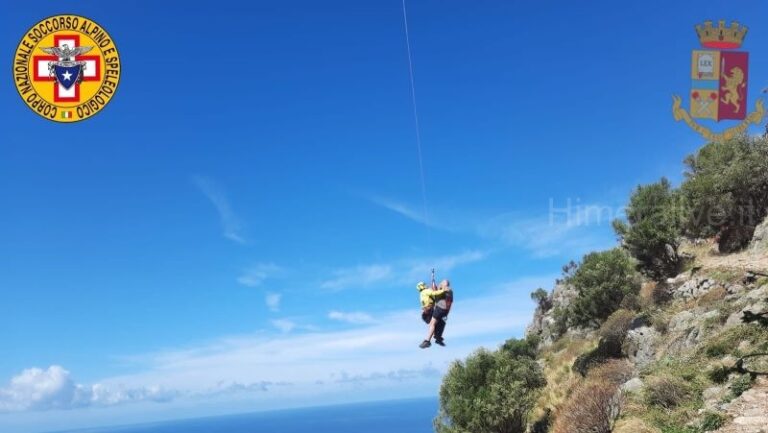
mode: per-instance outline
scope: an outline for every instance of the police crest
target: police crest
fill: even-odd
[[[748,29],[733,21],[728,28],[722,19],[715,28],[710,20],[696,26],[696,31],[703,49],[693,50],[691,68],[690,113],[682,105],[682,99],[678,95],[673,96],[673,113],[676,121],[682,120],[707,139],[712,141],[729,139],[747,129],[749,125],[761,123],[765,111],[762,100],[758,99],[755,104],[755,111],[748,114],[747,96],[748,78],[748,53],[743,51],[731,51],[741,47]],[[706,119],[716,122],[724,120],[739,120],[739,124],[717,133],[693,119]]]

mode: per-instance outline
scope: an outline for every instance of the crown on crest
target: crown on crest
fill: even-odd
[[[742,44],[748,30],[746,26],[742,26],[737,22],[732,20],[730,27],[726,27],[725,20],[720,20],[715,28],[711,20],[707,20],[702,24],[696,25],[696,31],[702,46],[709,48],[728,49],[739,48]]]

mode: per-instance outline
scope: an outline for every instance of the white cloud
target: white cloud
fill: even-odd
[[[389,280],[393,272],[391,265],[373,264],[374,265],[356,266],[358,267],[340,269],[333,272],[333,276],[330,280],[323,281],[320,285],[321,289],[338,290],[354,287],[367,287],[373,284]]]
[[[192,179],[196,185],[214,206],[220,218],[225,237],[235,242],[243,244],[246,240],[243,234],[243,226],[238,217],[234,212],[225,193],[216,182],[209,178],[200,176],[196,176]]]
[[[441,209],[431,213],[428,222],[424,217],[424,213],[417,208],[389,198],[369,197],[368,200],[375,204],[421,224],[437,229],[450,232],[470,233],[485,239],[498,240],[509,246],[519,247],[529,251],[535,257],[547,257],[564,254],[582,253],[590,250],[607,248],[615,244],[611,224],[613,219],[623,217],[624,207],[593,203],[582,203],[577,199],[556,203],[551,199],[547,202],[542,202],[542,211],[539,215],[514,213],[510,212],[493,216],[464,213],[455,209]]]
[[[274,312],[278,312],[280,308],[281,298],[282,300],[282,295],[278,293],[267,293],[265,297],[265,302],[270,311]]]
[[[330,311],[327,318],[334,320],[348,323],[353,324],[370,324],[375,322],[372,316],[366,313],[362,312],[350,312]]]
[[[550,214],[537,217],[527,217],[514,214],[503,214],[487,220],[478,226],[478,233],[485,237],[498,239],[509,245],[520,247],[530,251],[534,257],[547,257],[565,254],[583,253],[590,250],[597,250],[607,248],[615,244],[615,238],[612,231],[611,220],[607,211],[608,207],[597,205],[585,205],[570,210],[568,214]]]
[[[378,205],[407,218],[421,224],[429,225],[425,217],[425,213],[423,209],[417,210],[403,203],[390,199],[376,196],[368,199],[376,205]]]
[[[420,350],[417,346],[426,331],[426,325],[421,321],[416,298],[412,309],[378,312],[375,320],[350,329],[324,331],[306,325],[307,319],[287,318],[273,321],[276,331],[261,331],[251,335],[232,336],[199,345],[140,355],[132,358],[133,374],[100,379],[96,385],[79,385],[70,379],[69,373],[59,367],[43,370],[29,369],[11,381],[11,385],[0,390],[0,409],[7,411],[17,411],[94,406],[109,406],[123,403],[147,401],[161,402],[173,400],[178,404],[203,398],[236,399],[236,394],[248,393],[249,407],[279,407],[297,400],[316,401],[333,396],[366,395],[370,398],[385,395],[395,398],[414,395],[414,389],[436,389],[441,375],[453,360],[464,357],[479,347],[495,348],[507,338],[521,335],[534,307],[532,302],[520,302],[534,288],[551,284],[552,276],[520,280],[494,287],[490,294],[471,298],[468,293],[459,297],[449,318],[445,336],[448,346]],[[366,317],[342,312],[337,317]],[[487,314],[491,311],[505,314]]]
[[[340,269],[333,272],[333,278],[323,281],[320,285],[321,289],[338,290],[353,288],[364,288],[385,283],[394,283],[399,284],[412,283],[427,278],[434,267],[443,273],[448,272],[460,266],[483,260],[487,257],[488,253],[476,250],[463,252],[453,255],[400,260],[389,264],[374,264]]]
[[[60,366],[54,365],[47,369],[33,368],[27,369],[11,379],[9,386],[0,389],[0,412],[8,412],[32,410],[44,410],[69,409],[92,406],[109,406],[127,402],[150,401],[167,401],[176,397],[178,393],[156,386],[127,389],[123,387],[108,387],[101,384],[85,385],[77,384],[70,378],[70,372]]]
[[[282,332],[284,333],[288,333],[297,328],[297,324],[294,321],[286,319],[276,319],[271,321],[271,324]]]
[[[489,254],[483,251],[474,250],[472,251],[467,251],[453,255],[440,256],[428,258],[409,260],[405,261],[405,266],[406,270],[402,273],[399,282],[403,283],[412,282],[426,278],[431,273],[431,269],[439,270],[442,274],[448,272],[460,266],[484,260]]]
[[[241,284],[250,287],[258,287],[267,279],[279,275],[283,273],[283,269],[280,267],[272,263],[259,263],[247,268],[237,280]]]
[[[453,232],[454,231],[460,231],[461,227],[458,221],[449,219],[452,217],[455,219],[457,212],[430,212],[427,210],[426,215],[424,208],[415,206],[396,200],[379,196],[366,197],[372,203],[402,216],[417,223],[436,229]]]
[[[337,372],[344,371],[352,377],[401,370],[419,370],[429,363],[442,372],[452,360],[463,357],[480,347],[495,347],[509,337],[519,335],[530,320],[534,306],[533,302],[519,302],[534,288],[552,284],[552,276],[522,280],[496,287],[492,294],[480,297],[461,296],[454,305],[445,334],[448,347],[419,350],[417,346],[426,331],[416,298],[412,309],[379,312],[375,320],[350,329],[324,331],[307,325],[308,319],[284,318],[271,321],[277,333],[260,332],[253,335],[229,337],[201,346],[144,355],[141,362],[142,370],[134,374],[106,379],[102,383],[139,387],[152,383],[171,389],[193,388],[201,392],[222,383],[291,382],[291,388],[276,390],[283,393],[314,394],[325,391],[314,388],[318,382],[332,383]],[[428,386],[437,386],[437,379],[432,379]],[[504,314],[488,314],[489,311],[503,311]],[[408,395],[408,388],[404,388],[403,395]],[[278,398],[276,393],[269,398]]]

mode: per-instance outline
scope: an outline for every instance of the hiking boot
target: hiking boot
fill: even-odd
[[[430,341],[426,340],[425,340],[418,346],[423,349],[430,347],[431,345]]]
[[[435,342],[435,344],[445,347],[444,339],[436,339]]]

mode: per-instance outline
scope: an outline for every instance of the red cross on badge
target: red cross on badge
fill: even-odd
[[[51,63],[66,60],[56,56],[50,55],[35,55],[33,58],[33,70],[32,79],[36,82],[41,82],[48,81],[53,83],[54,89],[54,102],[80,102],[80,86],[78,82],[68,88],[57,82],[50,68]],[[72,60],[83,62],[82,81],[101,81],[101,63],[99,55],[77,55]],[[80,47],[80,36],[76,34],[58,34],[54,36],[54,44],[58,47]]]

